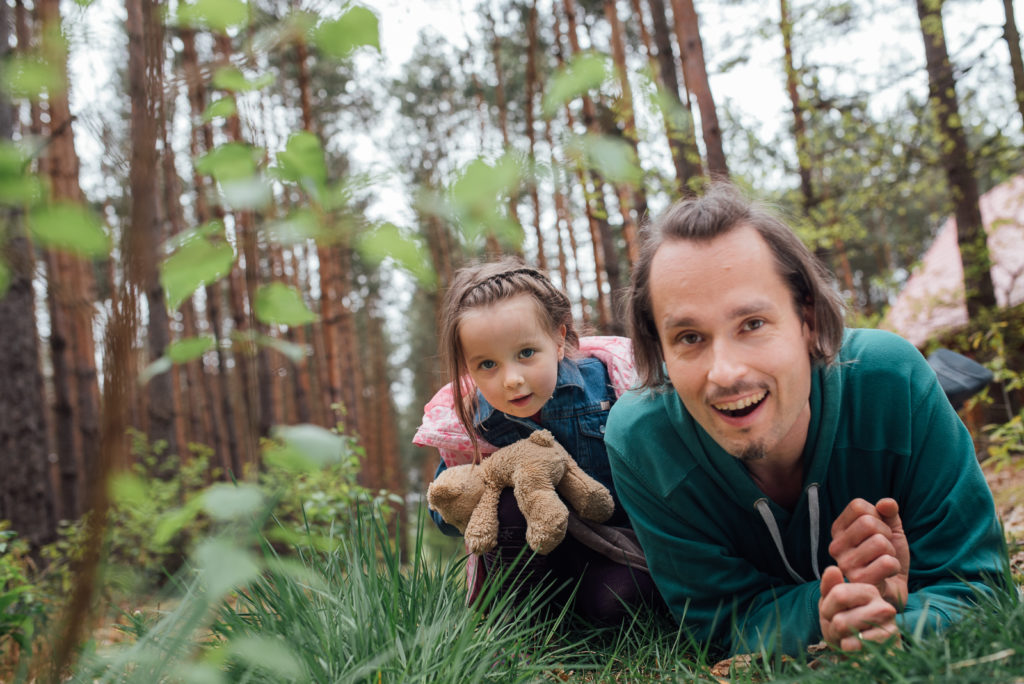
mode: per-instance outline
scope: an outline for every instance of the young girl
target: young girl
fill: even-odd
[[[440,349],[448,377],[461,380],[444,386],[426,406],[423,421],[413,440],[418,445],[438,448],[442,457],[435,477],[451,466],[474,462],[542,428],[548,429],[583,469],[608,488],[616,502],[615,514],[603,525],[583,521],[571,513],[568,533],[562,543],[547,556],[534,555],[525,544],[525,522],[510,488],[503,491],[500,499],[498,547],[481,558],[469,557],[469,598],[472,602],[486,577],[519,561],[507,576],[516,578],[515,591],[543,583],[555,602],[564,603],[578,583],[573,609],[578,615],[596,622],[614,622],[626,616],[629,609],[654,600],[655,590],[641,551],[618,502],[603,441],[604,428],[610,407],[635,378],[629,340],[613,337],[579,338],[573,325],[570,301],[543,273],[512,258],[458,270],[444,298],[440,326]],[[459,531],[431,510],[431,517],[444,533],[459,537]]]

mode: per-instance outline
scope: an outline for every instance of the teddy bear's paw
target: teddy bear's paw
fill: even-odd
[[[482,554],[494,549],[497,543],[496,535],[483,533],[475,530],[467,529],[464,537],[466,545],[468,551],[474,554]]]
[[[610,494],[603,486],[600,490],[589,493],[579,504],[577,512],[580,517],[597,522],[603,522],[610,518],[614,511],[614,501]]]
[[[539,554],[546,555],[555,549],[565,537],[567,525],[567,517],[555,523],[547,521],[528,525],[526,533],[526,541],[533,550]]]

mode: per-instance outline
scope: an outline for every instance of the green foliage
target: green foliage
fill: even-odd
[[[233,249],[223,236],[224,226],[219,222],[212,222],[191,231],[179,238],[177,250],[161,263],[160,274],[161,284],[164,290],[169,308],[176,309],[201,286],[211,284],[230,272],[235,257]]]
[[[427,247],[420,238],[407,234],[394,224],[385,223],[361,235],[358,242],[358,248],[361,255],[371,263],[381,263],[385,258],[389,258],[415,277],[421,286],[432,288],[436,285],[436,274],[431,267]]]
[[[221,32],[225,32],[232,28],[241,28],[247,26],[249,19],[249,11],[245,0],[186,0],[177,5],[177,18],[179,23],[184,26],[199,28],[203,27]]]
[[[638,187],[641,183],[643,174],[635,151],[630,144],[621,138],[605,135],[588,134],[580,136],[574,136],[566,147],[569,157],[584,167],[596,170],[604,177],[613,183]]]
[[[237,106],[233,97],[224,97],[211,102],[203,113],[202,118],[203,122],[209,122],[216,118],[227,118],[237,113]]]
[[[17,532],[10,530],[8,521],[0,520],[0,654],[5,649],[5,641],[12,640],[24,651],[31,652],[31,642],[36,626],[36,622],[43,612],[43,608],[31,579],[33,574],[34,565],[28,555],[28,544],[17,537]]]
[[[60,69],[37,55],[9,55],[3,62],[3,67],[0,71],[0,85],[11,98],[37,98],[47,94],[58,95],[66,91],[66,84]]]
[[[258,320],[264,323],[292,326],[300,326],[314,321],[318,318],[307,306],[303,300],[301,292],[294,288],[279,282],[275,282],[260,286],[256,294],[254,304],[254,311]]]
[[[81,204],[65,202],[37,205],[28,213],[28,226],[36,240],[42,245],[87,256],[102,256],[107,254],[112,244],[99,219],[90,209]]]
[[[268,86],[274,82],[274,76],[269,73],[264,73],[250,80],[245,75],[241,70],[233,66],[226,66],[215,71],[212,80],[213,87],[230,92],[242,93],[260,90]]]
[[[339,19],[323,21],[312,32],[312,42],[326,55],[337,58],[347,58],[353,50],[361,47],[372,47],[380,50],[379,33],[379,21],[376,15],[366,7],[352,6]]]
[[[553,117],[564,104],[600,86],[613,72],[609,58],[605,55],[594,52],[584,52],[576,56],[562,68],[556,71],[545,91],[542,106],[543,115],[547,118]]]

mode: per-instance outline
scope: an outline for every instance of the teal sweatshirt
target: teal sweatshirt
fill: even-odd
[[[724,452],[689,414],[670,385],[664,392],[636,391],[624,395],[613,408],[607,424],[606,444],[618,493],[644,549],[653,579],[672,611],[700,641],[710,640],[735,653],[752,652],[762,646],[792,654],[821,639],[817,608],[820,571],[834,563],[828,553],[832,524],[852,499],[860,497],[872,502],[888,496],[897,500],[911,552],[908,604],[897,619],[901,630],[936,629],[955,621],[963,608],[1005,576],[1006,552],[990,491],[978,464],[970,435],[941,390],[934,373],[917,349],[900,337],[878,330],[847,330],[837,362],[812,369],[811,418],[804,454],[805,476],[802,496],[791,513],[766,498],[737,459]]]

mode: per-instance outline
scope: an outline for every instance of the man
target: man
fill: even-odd
[[[1005,549],[990,492],[978,466],[970,435],[941,391],[933,372],[915,348],[894,334],[872,330],[843,330],[843,306],[825,270],[783,221],[742,197],[731,185],[718,184],[702,197],[677,203],[646,229],[628,295],[627,311],[641,388],[622,397],[611,411],[605,439],[617,490],[646,554],[650,571],[670,609],[699,639],[713,641],[735,653],[768,648],[793,653],[822,639],[845,651],[861,648],[861,640],[888,641],[919,627],[938,628],[956,619],[961,611],[1005,574]]]

